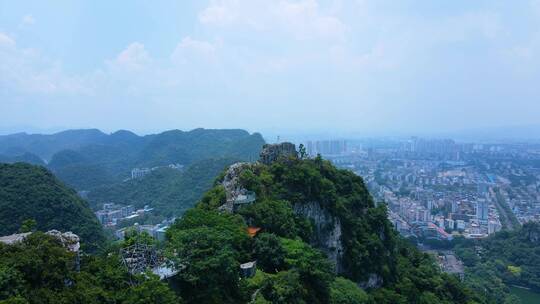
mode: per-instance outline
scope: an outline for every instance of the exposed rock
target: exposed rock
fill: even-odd
[[[359,287],[360,287],[364,289],[374,288],[378,288],[382,286],[383,282],[383,280],[381,276],[371,273],[373,274],[370,274],[367,282],[361,282],[359,285],[358,283]]]
[[[235,201],[237,201],[239,197],[247,196],[249,194],[247,190],[243,188],[240,182],[240,175],[242,171],[251,165],[248,163],[235,163],[228,168],[221,185],[225,188],[226,196],[226,203],[218,208],[222,211],[234,212],[234,207]]]
[[[298,203],[293,206],[294,210],[297,215],[301,215],[311,220],[314,224],[314,234],[312,238],[312,245],[324,252],[335,267],[335,271],[338,273],[342,271],[343,267],[342,263],[343,247],[341,239],[342,232],[340,220],[333,216],[326,210],[322,208],[318,202],[310,202],[306,203]]]
[[[62,244],[67,249],[72,252],[78,252],[80,248],[80,240],[79,236],[73,233],[68,231],[68,232],[63,233],[57,230],[51,230],[46,233],[47,234],[56,237]]]
[[[296,149],[295,145],[289,142],[284,142],[277,144],[265,144],[260,154],[260,161],[264,164],[268,165],[277,160],[283,157],[283,158],[294,157],[298,157],[298,153]]]
[[[5,244],[10,245],[21,242],[29,235],[32,233],[28,232],[26,233],[21,233],[4,236],[1,236],[0,239],[0,243],[4,243]]]
[[[78,252],[80,248],[80,240],[79,236],[71,232],[67,232],[63,233],[57,230],[51,230],[45,233],[58,239],[65,248],[72,252]],[[26,233],[21,233],[4,236],[0,237],[0,242],[9,245],[15,244],[24,241],[24,239],[33,232],[28,232]]]

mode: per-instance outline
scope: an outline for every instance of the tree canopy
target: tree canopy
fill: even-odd
[[[14,233],[26,228],[30,220],[36,224],[30,230],[35,229],[46,231],[54,229],[64,231],[71,231],[80,236],[86,248],[92,250],[103,244],[104,238],[101,226],[86,202],[79,197],[74,190],[67,187],[50,172],[44,168],[23,163],[0,164],[0,234],[5,235]]]

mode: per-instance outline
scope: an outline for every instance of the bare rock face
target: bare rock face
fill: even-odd
[[[340,273],[343,267],[342,264],[343,247],[341,239],[342,232],[340,220],[333,216],[326,210],[324,210],[318,202],[309,202],[307,203],[298,203],[293,206],[295,213],[311,220],[314,224],[314,233],[312,241],[312,245],[324,252],[328,257],[330,261],[334,264],[336,273]]]
[[[296,149],[295,145],[289,142],[285,142],[277,144],[265,144],[260,154],[260,161],[264,164],[268,165],[282,157],[286,158],[291,157],[298,157],[298,153]]]
[[[79,236],[71,232],[67,232],[63,233],[57,230],[53,230],[46,232],[46,234],[54,237],[59,240],[64,247],[68,250],[72,252],[78,252],[80,248],[80,240]],[[13,234],[6,236],[0,237],[0,242],[9,245],[15,244],[21,242],[28,236],[33,232],[28,232],[26,233]]]
[[[242,171],[251,165],[248,163],[235,163],[228,168],[223,180],[222,185],[225,189],[226,195],[226,202],[224,205],[220,206],[219,210],[224,211],[233,212],[234,208],[234,203],[238,196],[243,194],[248,191],[244,188],[243,188],[240,182],[240,175]]]
[[[359,286],[360,287],[364,289],[374,288],[378,288],[382,286],[383,282],[383,280],[381,276],[372,273],[372,274],[369,275],[368,281],[358,284]]]
[[[53,236],[59,240],[65,248],[72,252],[78,252],[80,248],[80,240],[79,236],[71,232],[67,232],[63,233],[57,230],[51,230],[46,233],[47,234]]]

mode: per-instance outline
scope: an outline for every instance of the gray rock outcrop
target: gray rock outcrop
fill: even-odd
[[[314,225],[314,233],[312,239],[312,245],[324,252],[335,266],[335,270],[338,274],[342,269],[342,263],[343,247],[341,239],[342,229],[339,219],[330,214],[327,210],[323,209],[318,202],[309,202],[307,203],[298,203],[293,206],[294,211],[298,215],[304,216],[312,221]]]
[[[247,189],[243,188],[240,182],[240,175],[242,171],[251,165],[248,163],[235,163],[228,168],[221,185],[225,188],[226,196],[226,203],[219,207],[219,210],[223,211],[232,212],[234,211],[234,204],[238,197],[247,193]]]
[[[264,164],[268,165],[283,157],[283,158],[294,157],[294,158],[298,157],[298,153],[296,149],[295,145],[289,142],[284,142],[277,144],[265,144],[260,154],[260,161]]]

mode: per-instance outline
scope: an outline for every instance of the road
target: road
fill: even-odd
[[[503,229],[511,230],[518,229],[520,226],[519,222],[515,216],[506,202],[505,198],[501,194],[499,189],[490,188],[490,193],[494,201],[498,211]]]

